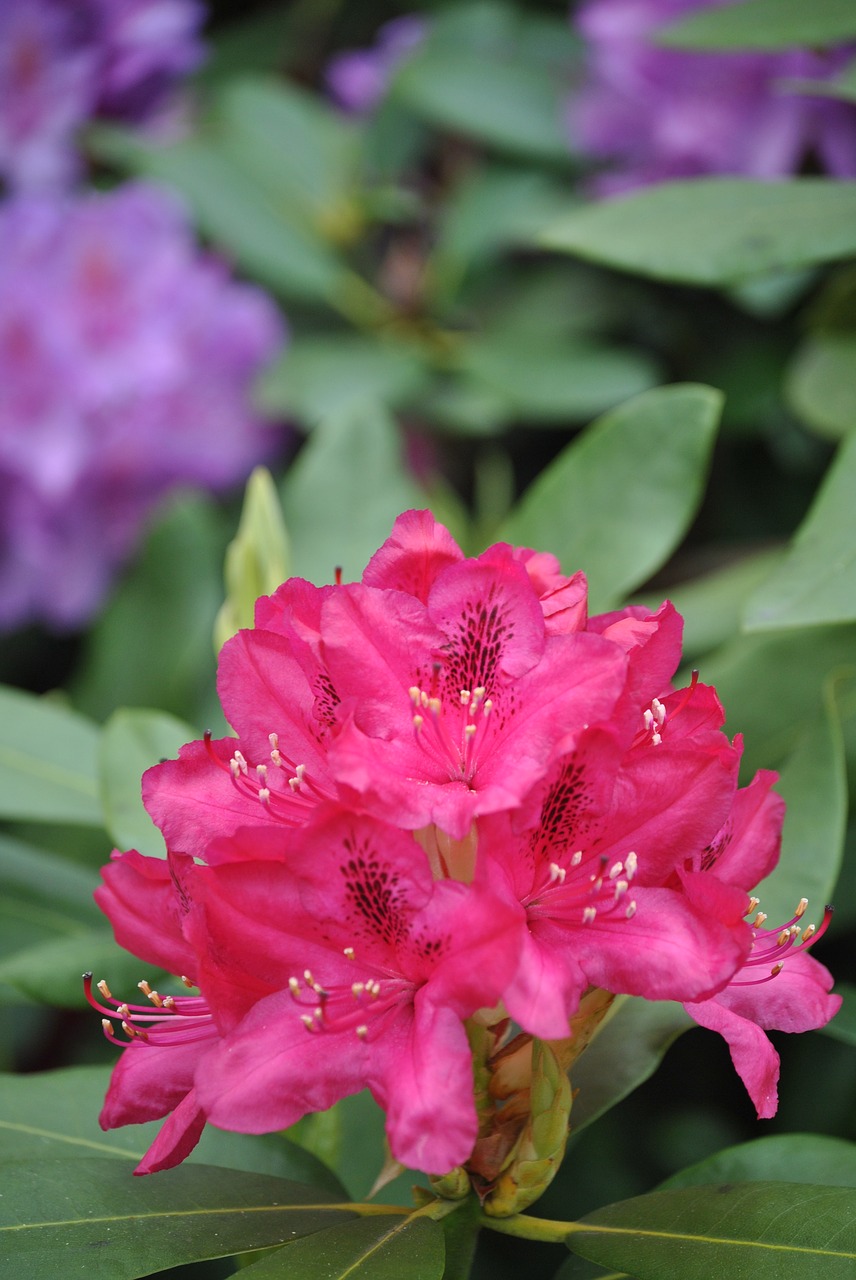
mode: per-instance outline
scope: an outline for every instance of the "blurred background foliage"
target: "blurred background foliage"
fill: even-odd
[[[856,1139],[856,831],[846,797],[856,774],[856,403],[856,186],[812,174],[765,188],[716,178],[640,192],[615,205],[593,203],[586,185],[590,162],[572,149],[562,119],[581,72],[582,47],[562,4],[481,0],[420,6],[427,34],[392,75],[383,101],[364,115],[342,112],[325,89],[325,69],[337,51],[368,46],[401,6],[353,0],[211,1],[207,60],[189,84],[185,131],[168,142],[99,122],[83,138],[94,183],[106,188],[134,175],[168,185],[186,202],[201,240],[277,301],[288,321],[289,342],[255,387],[259,409],[293,428],[273,470],[288,536],[289,571],[320,581],[357,576],[401,509],[429,504],[470,553],[501,537],[559,553],[565,571],[588,570],[596,609],[670,596],[686,617],[686,658],[723,697],[730,731],[745,734],[747,779],[757,766],[780,768],[791,812],[779,888],[784,911],[804,890],[816,909],[837,880],[835,924],[817,950],[845,991],[844,1009],[825,1034],[774,1038],[784,1060],[778,1117],[759,1125],[720,1040],[699,1029],[678,1038],[655,1075],[578,1137],[538,1212],[567,1218],[646,1189],[723,1147],[763,1135],[811,1133]],[[82,969],[103,968],[115,990],[139,978],[139,963],[119,952],[90,895],[111,843],[157,853],[159,837],[138,803],[139,773],[206,728],[220,730],[212,630],[225,594],[242,577],[240,548],[224,581],[224,557],[239,525],[240,495],[224,500],[189,491],[167,500],[92,626],[61,635],[35,624],[0,637],[0,884],[3,888],[0,1017],[2,1068],[23,1073],[112,1061],[78,986]],[[383,1158],[377,1112],[363,1100],[345,1108],[342,1134],[306,1121],[300,1140],[331,1159],[352,1192],[366,1193]],[[495,1237],[482,1242],[477,1276],[517,1275],[523,1243]],[[527,1246],[527,1276],[555,1274],[555,1251]],[[670,1036],[651,1040],[652,1071]],[[226,1264],[205,1264],[199,1275],[229,1274]],[[561,1275],[595,1275],[576,1260]],[[835,91],[856,100],[845,75]]]

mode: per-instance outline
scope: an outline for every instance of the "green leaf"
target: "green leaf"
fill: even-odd
[[[846,983],[836,983],[835,992],[843,997],[843,1003],[839,1011],[828,1025],[822,1031],[832,1038],[856,1047],[856,986]]]
[[[856,438],[855,434],[843,444],[794,540],[788,555],[750,600],[746,610],[745,625],[749,631],[856,621]]]
[[[659,184],[633,194],[575,210],[544,230],[539,239],[544,246],[645,276],[694,285],[725,285],[778,270],[797,268],[849,256],[856,252],[856,183],[807,178],[771,183],[754,180],[716,177]]]
[[[250,275],[293,298],[309,301],[330,300],[341,286],[345,272],[333,251],[308,228],[288,217],[270,195],[253,182],[218,140],[190,137],[163,147],[146,147],[137,138],[111,130],[99,130],[95,136],[96,152],[100,157],[166,184],[181,194],[201,231],[229,254],[236,264]]]
[[[109,716],[117,706],[153,706],[192,719],[207,712],[215,675],[215,657],[211,641],[213,622],[222,600],[222,558],[229,532],[210,502],[190,496],[169,506],[147,541],[140,560],[133,566],[88,637],[83,666],[75,682],[75,701],[100,719]]]
[[[309,426],[326,417],[348,411],[355,401],[375,400],[392,409],[414,399],[425,384],[427,373],[424,361],[414,348],[397,342],[376,340],[357,335],[340,334],[334,337],[314,337],[295,340],[280,359],[264,374],[258,388],[258,400],[264,410],[292,416]]]
[[[647,593],[640,598],[640,602],[653,609],[659,605],[666,593],[684,619],[683,648],[685,661],[693,655],[706,653],[730,640],[740,629],[747,599],[768,576],[781,557],[779,550],[766,550],[745,557],[721,568],[669,588],[667,592]]]
[[[822,707],[828,680],[853,671],[856,648],[856,626],[824,627],[740,636],[706,659],[701,672],[705,682],[715,685],[728,715],[728,733],[742,732],[745,738],[742,776],[748,779],[757,768],[774,767],[794,750]]]
[[[805,0],[744,0],[690,15],[658,32],[654,38],[656,43],[683,49],[710,50],[751,49],[776,50],[833,45],[856,37],[856,11],[850,0],[814,0],[808,5]]]
[[[710,1157],[675,1174],[661,1184],[661,1189],[710,1184],[759,1181],[811,1183],[856,1188],[856,1144],[834,1137],[815,1134],[787,1134],[766,1137],[727,1148]]]
[[[379,1216],[341,1223],[310,1237],[305,1237],[254,1264],[247,1269],[248,1280],[276,1280],[280,1277],[298,1277],[302,1280],[442,1280],[445,1257],[443,1229],[439,1224],[425,1217]]]
[[[283,504],[287,524],[293,540],[295,573],[318,583],[331,582],[336,566],[342,566],[345,581],[358,578],[371,555],[388,535],[395,517],[403,510],[420,503],[419,491],[406,473],[401,458],[401,445],[394,423],[381,407],[364,401],[321,422],[286,475],[283,490]]]
[[[788,371],[785,390],[791,407],[809,426],[823,436],[836,439],[856,428],[856,333],[818,333],[806,340],[798,350]]]
[[[500,334],[484,334],[464,349],[460,361],[461,373],[505,401],[503,414],[507,421],[519,419],[535,423],[584,420],[650,388],[657,382],[658,370],[653,361],[637,351],[579,341],[559,343],[522,342]]]
[[[802,896],[809,900],[809,912],[805,920],[819,924],[825,906],[832,898],[842,862],[847,820],[848,802],[844,747],[837,709],[830,690],[821,712],[808,729],[783,768],[778,787],[787,802],[787,814],[783,832],[781,857],[775,870],[761,884],[757,892],[772,927],[790,920]]]
[[[602,1265],[630,1272],[638,1280],[710,1280],[710,1276],[728,1276],[736,1280],[748,1280],[764,1269],[778,1280],[803,1280],[813,1263],[824,1280],[852,1280],[856,1258],[856,1192],[849,1188],[761,1182],[661,1191],[613,1204],[584,1217],[565,1240],[570,1249]]]
[[[241,515],[236,533],[226,550],[224,562],[225,599],[218,613],[214,630],[214,645],[218,653],[227,640],[243,627],[253,628],[255,613],[255,602],[260,596],[273,593],[290,575],[291,563],[290,541],[282,513],[280,497],[272,476],[266,467],[256,466],[247,481]]]
[[[12,688],[0,687],[0,815],[6,818],[35,819],[39,821],[100,825],[101,815],[97,789],[96,753],[98,730],[90,721],[48,697],[39,697]]]
[[[823,80],[799,79],[788,79],[783,82],[783,87],[789,92],[839,99],[848,102],[856,102],[856,61],[852,61],[838,75]]]
[[[96,1280],[131,1280],[177,1264],[278,1245],[348,1219],[349,1214],[322,1190],[275,1178],[201,1165],[187,1165],[143,1179],[118,1175],[114,1159],[17,1161],[0,1166],[4,1189],[0,1201],[0,1279],[5,1280],[45,1280],[45,1276],[86,1276]]]
[[[577,1133],[627,1096],[655,1072],[667,1050],[677,1037],[694,1024],[680,1005],[663,1001],[652,1002],[639,998],[618,996],[612,1011],[572,1069],[571,1080],[575,1095],[571,1116],[571,1135]]]
[[[117,946],[112,931],[105,923],[99,927],[80,930],[69,936],[51,939],[22,948],[0,961],[0,982],[5,982],[35,1001],[67,1008],[82,1008],[86,1005],[80,976],[90,969],[110,974],[110,980],[117,988],[133,990],[142,976],[156,980],[157,972]]]
[[[176,757],[181,746],[199,736],[191,726],[166,713],[152,710],[119,708],[105,724],[99,747],[100,783],[105,825],[116,846],[122,849],[134,848],[142,853],[160,857],[166,854],[162,837],[143,807],[141,796],[141,774],[160,760]]]
[[[647,579],[667,559],[682,538],[700,502],[722,402],[719,392],[689,383],[648,391],[597,421],[563,451],[528,489],[500,533],[502,538],[557,554],[568,571],[584,568],[588,579],[593,611],[609,607]]]
[[[97,1121],[109,1083],[111,1068],[89,1066],[42,1072],[37,1074],[0,1076],[0,1150],[3,1160],[67,1159],[106,1157],[126,1163],[129,1171],[143,1156],[161,1128],[161,1120],[102,1132]],[[337,1177],[320,1161],[281,1135],[245,1135],[218,1130],[208,1125],[187,1161],[271,1175],[308,1183],[344,1200],[349,1199]],[[93,1012],[93,1035],[101,1035],[97,1017]]]

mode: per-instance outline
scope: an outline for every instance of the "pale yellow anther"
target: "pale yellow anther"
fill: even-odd
[[[170,1011],[175,1011],[176,1005],[175,997],[169,995],[163,998],[163,1007]]]
[[[289,989],[294,996],[298,995],[300,990],[300,985],[298,979],[293,976],[289,978],[288,983]]]
[[[424,723],[424,719],[421,715],[417,714],[413,716],[413,725],[417,732],[421,730]]]
[[[105,999],[112,999],[112,994],[105,980],[101,980],[96,984],[98,990]]]
[[[756,910],[760,904],[760,899],[754,896],[751,896],[749,902],[746,914],[750,914]]]
[[[803,896],[800,900],[795,912],[796,918],[801,918],[808,906],[808,899]]]
[[[183,985],[189,989],[191,989],[196,985],[185,975],[181,975],[180,979]]]
[[[440,699],[436,697],[428,698],[427,706],[433,716],[440,716],[442,709],[442,703]]]
[[[596,919],[597,911],[595,907],[589,906],[583,910],[583,923],[585,924],[592,923]]]
[[[259,801],[264,805],[268,804],[270,800],[270,790],[265,787],[259,790],[258,797]]]
[[[771,976],[774,977],[778,975],[782,970],[784,966],[783,962],[779,962],[771,968]]]
[[[484,703],[482,709],[482,713],[485,717],[489,716],[493,708],[493,703],[492,699],[487,699]]]
[[[477,732],[477,726],[474,724],[469,724],[465,726],[464,732],[467,737],[471,739]]]
[[[106,1035],[113,1035],[114,1031],[113,1025],[109,1019],[105,1017],[101,1021],[102,1027]]]
[[[632,879],[635,875],[638,868],[638,861],[636,852],[631,850],[626,856],[624,862],[624,871],[627,878]]]
[[[359,1038],[364,1039],[367,1037],[368,1031],[368,1027],[364,1024],[360,1024],[356,1029],[356,1034]]]
[[[117,1007],[117,1015],[125,1019],[130,1018],[130,1010],[127,1003],[123,1003]]]
[[[564,883],[566,876],[566,870],[554,862],[549,863],[549,869],[550,881],[553,883],[557,882],[560,884]]]
[[[355,956],[354,948],[349,946],[344,948],[344,954],[346,958],[353,960]]]
[[[816,925],[811,924],[803,930],[801,937],[801,942],[804,943],[810,939],[816,931]]]
[[[303,976],[305,981],[310,987],[314,987],[314,979],[312,974],[310,970],[306,969]]]
[[[636,913],[637,905],[635,901],[631,901],[628,905],[625,911],[625,915],[627,919],[631,919]]]
[[[752,923],[752,928],[758,929],[765,923],[768,917],[766,913],[759,911]]]
[[[617,861],[610,869],[608,875],[609,878],[614,880],[623,872],[623,864],[621,861]]]
[[[469,705],[471,698],[471,691],[463,688],[460,692],[460,700],[461,704],[465,706]]]
[[[791,932],[789,927],[781,930],[777,937],[777,945],[780,947],[784,946],[791,938]]]
[[[417,686],[411,686],[408,690],[408,694],[412,702],[417,706],[419,705],[421,696],[421,689]]]
[[[361,982],[354,982],[351,987],[352,993],[355,998],[359,998],[363,993],[365,989],[365,984]]]
[[[583,854],[582,850],[577,850],[572,856],[570,862],[571,867],[578,867],[582,860]]]
[[[313,1019],[310,1015],[306,1014],[300,1015],[300,1019],[309,1031],[314,1030],[314,1023]]]

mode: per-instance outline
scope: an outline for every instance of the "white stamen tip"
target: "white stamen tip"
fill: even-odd
[[[549,874],[551,883],[558,882],[560,884],[564,883],[566,876],[566,870],[554,862],[549,863]]]
[[[105,980],[100,980],[97,984],[97,989],[106,1000],[112,998],[112,994]]]
[[[808,906],[808,898],[802,897],[799,902],[795,914],[796,918],[801,918]]]
[[[596,908],[589,906],[583,909],[583,923],[586,924],[591,923],[596,919],[597,912]]]
[[[582,860],[583,854],[582,850],[577,850],[572,856],[570,862],[571,867],[578,867]]]
[[[624,870],[626,878],[630,881],[635,875],[638,868],[638,861],[636,851],[630,851],[626,856],[624,863]]]
[[[364,1024],[360,1024],[356,1029],[356,1035],[361,1039],[366,1039],[368,1032],[368,1027]]]
[[[637,905],[635,901],[631,901],[628,905],[625,911],[625,915],[627,919],[631,919],[636,913]]]
[[[349,946],[344,948],[344,954],[346,958],[353,960],[355,956],[354,948]]]

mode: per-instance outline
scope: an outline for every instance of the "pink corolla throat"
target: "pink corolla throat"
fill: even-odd
[[[270,817],[291,826],[303,825],[319,802],[335,798],[334,794],[307,771],[306,765],[292,760],[280,749],[279,735],[274,732],[269,734],[270,749],[269,761],[256,764],[250,763],[238,747],[227,761],[218,756],[213,746],[211,732],[205,732],[204,739],[208,755],[219,768],[229,773],[235,789],[243,796],[258,801]]]
[[[751,966],[763,966],[769,970],[762,976],[754,978],[742,977],[733,979],[729,986],[751,986],[767,982],[778,976],[788,958],[811,947],[827,930],[833,914],[833,906],[826,906],[820,926],[810,924],[804,927],[801,922],[808,905],[808,900],[802,897],[792,918],[777,928],[764,929],[767,916],[759,910],[752,921],[753,933],[752,949],[743,966],[742,973]],[[758,910],[759,899],[753,897],[750,901],[750,912]]]
[[[295,1004],[301,1010],[299,1017],[309,1033],[352,1033],[362,1041],[374,1037],[385,1014],[412,1000],[413,984],[400,977],[364,975],[348,985],[340,984],[323,986],[307,968],[300,978],[293,976],[289,978],[288,987]],[[343,949],[345,957],[357,964],[354,948],[348,947]]]
[[[144,980],[136,984],[150,1004],[129,1004],[116,999],[103,979],[96,984],[103,1002],[99,1001],[93,993],[93,975],[87,972],[83,977],[84,991],[89,1004],[102,1015],[102,1026],[106,1039],[123,1049],[143,1046],[164,1047],[185,1045],[198,1041],[217,1038],[218,1032],[207,1004],[202,996],[162,996]],[[118,1021],[127,1039],[122,1040],[115,1034],[114,1021]],[[189,979],[183,978],[185,985],[192,988]]]
[[[412,721],[417,742],[437,766],[449,773],[450,778],[470,782],[477,771],[480,750],[484,743],[494,703],[485,686],[458,689],[456,696],[443,698],[438,689],[442,665],[436,662],[432,668],[432,681],[428,691],[417,685],[409,687],[408,692],[413,708]]]
[[[558,862],[550,862],[544,866],[539,882],[535,885],[526,905],[529,917],[561,918],[567,920],[577,919],[583,924],[593,924],[598,918],[631,919],[636,911],[636,903],[628,891],[637,871],[637,854],[631,850],[621,859],[612,860],[602,855],[577,851]]]

